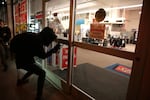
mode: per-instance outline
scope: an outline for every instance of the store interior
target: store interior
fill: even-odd
[[[141,11],[142,4],[142,0],[126,1],[128,0],[123,1],[117,0],[111,0],[107,1],[101,0],[80,0],[82,1],[77,1],[76,13],[75,20],[75,26],[74,41],[83,42],[93,44],[100,46],[110,47],[111,48],[115,48],[131,52],[134,52],[138,34],[138,28]],[[55,2],[52,0],[50,4],[49,2],[46,7],[46,13],[47,25],[50,26],[52,25],[48,25],[55,18],[52,14],[57,13],[57,18],[60,20],[61,24],[61,29],[62,33],[66,34],[69,27],[69,3],[68,1],[64,3],[62,2]],[[104,8],[106,12],[106,16],[104,20],[98,24],[104,24],[105,26],[104,36],[101,38],[91,38],[90,35],[91,28],[90,24],[94,23],[95,12],[100,8]],[[58,34],[60,38],[64,38],[65,36]],[[113,42],[116,41],[116,43]],[[114,3],[109,3],[112,2]],[[55,5],[54,7],[52,6]]]
[[[80,0],[82,1],[77,0],[75,19],[74,41],[84,43],[90,44],[95,46],[99,46],[131,52],[135,52],[136,44],[138,33],[138,28],[140,19],[142,3],[142,0],[136,0],[132,1],[124,0],[125,1],[119,0]],[[102,100],[125,100],[130,75],[121,74],[112,70],[109,70],[109,68],[118,64],[123,66],[127,66],[130,70],[125,70],[131,72],[132,60],[130,60],[101,53],[96,52],[77,47],[74,47],[78,49],[73,51],[74,53],[73,62],[74,60],[73,75],[72,74],[73,85],[74,85],[89,95],[97,100],[101,99]],[[49,27],[55,28],[55,24],[54,20],[59,19],[59,25],[57,22],[57,27],[56,31],[58,38],[68,40],[69,18],[69,1],[65,1],[57,2],[53,0],[46,4],[46,26],[51,26]],[[55,55],[48,60],[50,66],[46,67],[57,75],[64,80],[67,80],[67,54],[63,53],[67,51],[67,45],[63,44],[63,46],[59,54]],[[105,25],[103,37],[99,36],[93,37],[91,35],[91,24],[96,24]],[[106,16],[104,20],[100,22],[95,22],[95,13],[99,8],[104,8],[106,12]]]

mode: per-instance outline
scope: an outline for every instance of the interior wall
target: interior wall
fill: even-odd
[[[139,26],[140,17],[141,15],[140,14],[141,10],[126,10],[126,20],[125,25],[126,23],[125,28],[127,31],[132,31],[130,30],[134,29],[138,30]]]
[[[31,7],[30,5],[31,9],[30,7],[31,11],[31,14],[34,14],[39,11],[42,11],[42,0],[31,0]]]

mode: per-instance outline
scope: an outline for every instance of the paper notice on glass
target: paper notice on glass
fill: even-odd
[[[90,38],[103,39],[104,39],[105,27],[105,25],[103,24],[91,24],[90,27]]]

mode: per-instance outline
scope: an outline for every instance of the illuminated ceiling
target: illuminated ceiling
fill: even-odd
[[[92,8],[92,10],[100,8],[109,8],[120,7],[133,6],[142,4],[143,0],[76,0],[77,2],[77,10],[89,10],[89,12]],[[48,10],[53,11],[62,12],[62,11],[64,12],[69,10],[69,8],[70,0],[51,0],[47,5]]]

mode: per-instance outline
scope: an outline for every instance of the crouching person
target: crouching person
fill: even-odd
[[[20,85],[24,83],[25,83],[30,75],[34,74],[38,75],[37,90],[36,100],[41,100],[42,96],[42,92],[45,78],[45,71],[41,68],[35,64],[35,63],[34,57],[36,56],[40,58],[44,59],[52,55],[52,53],[56,53],[60,48],[59,42],[54,48],[52,48],[47,52],[45,52],[44,46],[49,46],[53,41],[57,40],[57,37],[54,32],[53,29],[49,28],[50,27],[45,27],[42,31],[37,34],[37,33],[26,32],[15,36],[11,41],[10,44],[10,50],[15,54],[15,58],[16,64],[17,69],[23,69],[27,71],[27,73],[21,78],[23,79],[18,80],[18,84],[16,85]]]

